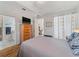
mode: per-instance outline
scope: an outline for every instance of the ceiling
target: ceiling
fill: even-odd
[[[8,14],[12,15],[13,15],[13,14],[17,16],[17,15],[20,16],[33,17],[37,15],[38,15],[39,18],[41,14],[42,16],[48,14],[52,14],[50,13],[54,14],[57,13],[61,13],[61,11],[65,11],[68,10],[66,11],[70,10],[69,12],[72,10],[70,9],[74,9],[78,7],[79,6],[79,2],[78,1],[74,2],[76,1],[72,2],[74,1],[70,2],[72,1],[63,1],[65,2],[61,1],[4,1],[6,2],[0,1],[0,14],[4,14],[8,15],[6,14],[10,15]],[[23,10],[22,9],[22,8],[27,9],[25,11]]]
[[[78,1],[19,1],[16,3],[18,3],[26,7],[32,11],[39,15],[44,15],[50,13],[48,14],[52,13],[56,13],[62,11],[70,10],[78,7],[79,3]]]
[[[12,1],[0,1],[0,14],[3,15],[8,15],[20,17],[22,16],[30,18],[32,18],[34,15],[33,11],[32,11],[28,8],[27,8],[22,5],[17,3],[18,2]],[[26,8],[26,10],[25,11],[21,8]]]

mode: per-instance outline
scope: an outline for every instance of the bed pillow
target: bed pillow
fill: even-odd
[[[72,41],[72,40],[78,36],[79,36],[79,33],[73,32],[72,34],[66,37],[67,41],[68,42]]]
[[[66,37],[67,41],[68,42],[72,41],[74,39],[74,35],[77,33],[73,32],[72,34]]]

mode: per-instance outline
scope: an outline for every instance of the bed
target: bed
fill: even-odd
[[[24,57],[73,57],[74,56],[68,44],[65,40],[59,40],[51,37],[39,36],[37,37],[36,37],[24,42],[21,44],[21,55],[19,56]]]

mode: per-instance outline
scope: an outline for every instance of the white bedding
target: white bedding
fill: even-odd
[[[34,38],[24,42],[21,44],[21,56],[26,57],[73,57],[72,51],[71,50],[69,46],[65,40],[58,40],[53,38],[40,36],[35,38]]]

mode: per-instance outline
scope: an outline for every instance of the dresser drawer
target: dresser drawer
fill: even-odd
[[[31,30],[31,27],[24,27],[24,30],[29,29],[27,30]]]
[[[24,39],[30,39],[32,37],[28,36],[25,36]]]
[[[31,30],[31,28],[25,28],[22,30],[27,31]]]
[[[30,24],[22,24],[22,32],[21,30],[22,34],[21,36],[22,40],[23,41],[30,39],[32,35],[32,25]]]
[[[30,36],[32,34],[27,32],[22,35],[26,36]]]
[[[30,30],[28,31],[24,31],[24,33],[31,33],[33,31]]]

